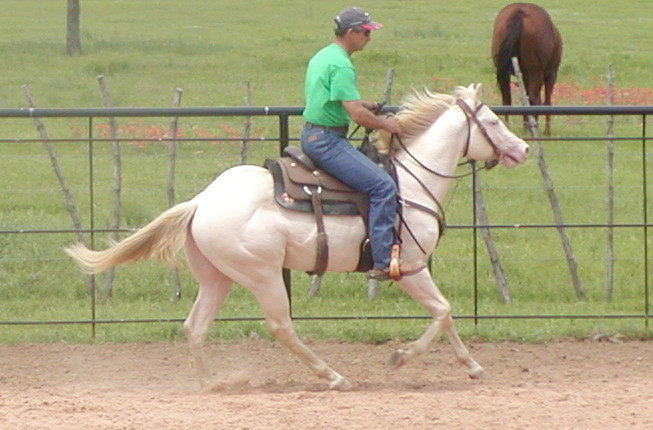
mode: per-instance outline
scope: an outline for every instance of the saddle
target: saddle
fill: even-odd
[[[311,159],[296,146],[289,146],[284,149],[284,156],[276,159],[266,159],[264,165],[272,174],[274,185],[274,196],[276,201],[281,207],[291,210],[315,214],[318,233],[318,239],[316,267],[312,273],[321,276],[326,270],[328,262],[328,242],[323,219],[323,215],[361,216],[367,225],[368,199],[366,195],[357,191],[315,166]],[[372,261],[367,238],[361,245],[360,259],[356,271],[363,272],[369,270],[372,266]]]
[[[304,212],[313,213],[312,195],[317,194],[320,198],[323,214],[328,215],[359,215],[366,219],[369,205],[367,196],[357,191],[315,166],[311,159],[297,147],[289,146],[284,149],[284,156],[274,160],[266,159],[264,166],[272,173],[274,180],[274,196],[278,204],[287,209]]]

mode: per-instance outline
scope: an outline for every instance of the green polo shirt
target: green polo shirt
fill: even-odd
[[[350,119],[341,101],[357,100],[361,98],[356,86],[356,73],[350,58],[344,49],[334,43],[323,48],[319,51],[309,60],[306,71],[304,87],[305,99],[305,107],[303,114],[305,121],[315,124],[332,127],[349,125]]]

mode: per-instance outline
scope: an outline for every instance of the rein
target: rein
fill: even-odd
[[[404,151],[421,167],[430,173],[443,178],[450,179],[460,179],[474,174],[479,172],[483,170],[489,170],[497,165],[499,161],[495,160],[487,162],[482,166],[477,168],[473,168],[469,172],[458,175],[447,175],[436,171],[427,166],[414,156],[408,149],[404,144],[401,139],[398,135],[393,135],[393,139],[396,138],[398,142]],[[459,164],[459,166],[466,164],[472,164],[471,160],[467,161]],[[393,157],[393,162],[401,163],[396,157]]]
[[[378,103],[374,106],[374,108],[370,110],[376,115],[380,114],[383,108],[386,104],[385,100],[384,102]],[[351,140],[361,127],[361,125],[357,124],[356,128],[351,132],[347,140]],[[365,137],[369,137],[369,136],[373,130],[369,128],[365,128]]]

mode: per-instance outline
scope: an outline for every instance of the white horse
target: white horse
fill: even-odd
[[[294,330],[289,312],[289,301],[282,277],[282,268],[303,271],[313,271],[316,260],[316,224],[313,214],[293,212],[280,207],[273,199],[273,179],[266,169],[254,166],[237,166],[224,172],[203,191],[190,200],[170,208],[153,221],[127,238],[103,251],[91,251],[79,243],[65,250],[89,273],[97,273],[119,264],[144,259],[158,259],[173,265],[179,250],[184,247],[190,269],[199,283],[198,295],[184,324],[185,332],[202,387],[213,383],[203,348],[208,330],[234,281],[252,292],[261,306],[269,332],[302,361],[319,377],[327,380],[331,389],[346,390],[352,385],[304,344]],[[397,168],[404,220],[409,228],[402,228],[402,260],[413,263],[423,263],[436,246],[440,232],[436,214],[461,156],[480,161],[495,160],[509,168],[526,161],[529,146],[510,131],[480,99],[481,84],[457,88],[453,95],[416,92],[407,99],[398,115],[403,133],[392,158]],[[471,356],[455,330],[449,303],[436,286],[426,269],[397,281],[398,286],[421,304],[432,317],[431,324],[420,338],[394,353],[391,361],[397,368],[425,350],[441,329],[447,334],[458,360],[472,379],[482,377],[485,371]],[[359,246],[366,234],[363,220],[357,216],[326,216],[325,224],[329,239],[330,257],[327,271],[348,272],[355,270],[359,256]]]

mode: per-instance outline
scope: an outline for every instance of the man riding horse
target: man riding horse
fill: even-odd
[[[350,58],[353,53],[362,50],[371,39],[371,31],[381,28],[382,24],[372,21],[368,13],[357,7],[350,7],[340,12],[335,18],[335,41],[317,52],[309,61],[306,72],[304,89],[306,106],[303,115],[305,123],[301,133],[301,149],[312,159],[317,166],[351,187],[367,195],[369,199],[368,230],[373,267],[367,274],[370,279],[382,280],[399,277],[403,274],[413,274],[424,268],[424,264],[412,264],[398,261],[398,254],[393,256],[392,248],[395,241],[394,226],[397,209],[397,185],[387,173],[350,144],[347,138],[348,127],[351,120],[363,127],[374,129],[382,129],[392,133],[400,133],[399,121],[393,115],[383,116],[375,115],[377,103],[362,100],[356,85],[356,73]]]

